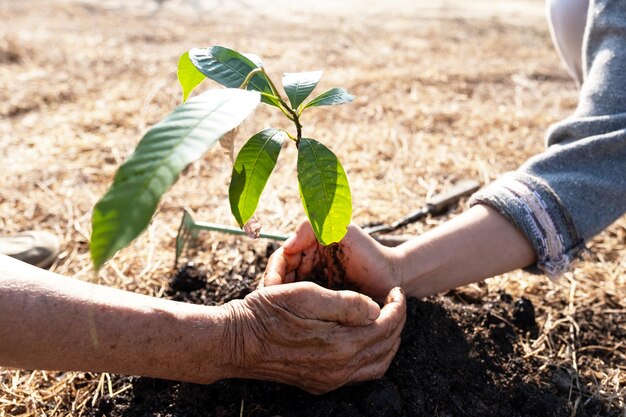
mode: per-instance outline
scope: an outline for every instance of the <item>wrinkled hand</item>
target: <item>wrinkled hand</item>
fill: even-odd
[[[386,305],[382,308],[366,296],[350,291],[332,291],[309,282],[269,287],[251,293],[243,300],[238,300],[224,305],[230,310],[231,318],[228,333],[224,336],[231,355],[230,361],[233,372],[231,376],[275,381],[297,386],[309,392],[318,394],[333,390],[345,384],[380,378],[388,368],[400,344],[400,334],[406,318],[406,301],[403,293],[398,287],[390,292]]]
[[[349,225],[347,235],[337,244],[325,246],[318,243],[309,222],[305,221],[299,225],[295,234],[279,249],[270,257],[261,285],[269,286],[311,279],[311,275],[321,275],[328,278],[328,288],[344,287],[369,295],[379,301],[383,301],[391,289],[400,285],[397,269],[398,262],[394,250],[380,244],[356,225]]]

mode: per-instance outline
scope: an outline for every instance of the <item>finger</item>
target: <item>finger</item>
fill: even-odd
[[[403,314],[406,312],[406,297],[404,291],[401,287],[393,287],[390,291],[386,298],[385,307],[389,306],[390,308],[397,309],[401,309]]]
[[[406,316],[402,316],[389,331],[384,325],[377,323],[373,326],[359,328],[354,330],[359,332],[359,334],[352,333],[351,340],[355,342],[357,347],[356,350],[359,353],[354,356],[354,362],[355,366],[363,367],[369,364],[380,360],[380,358],[385,357],[394,346],[400,343],[405,317]]]
[[[403,327],[406,320],[406,300],[405,295],[401,288],[395,287],[388,294],[386,303],[381,310],[379,318],[376,320],[375,325],[381,333],[381,337],[387,339],[399,334]]]
[[[351,331],[350,340],[360,339],[354,346],[356,352],[349,367],[353,369],[351,375],[341,384],[352,383],[356,383],[373,379],[381,378],[388,369],[400,346],[401,342],[401,338],[402,326],[398,325],[393,331],[392,335],[386,335],[381,326],[373,332],[374,326],[355,328]]]
[[[364,295],[351,291],[332,291],[311,282],[298,282],[292,284],[270,288],[266,290],[276,289],[274,291],[281,290],[280,294],[276,292],[276,301],[284,309],[301,318],[335,322],[350,326],[364,326],[372,324],[380,315],[381,309],[372,299]]]
[[[309,221],[304,221],[299,224],[294,235],[293,235],[284,243],[283,247],[286,254],[292,254],[303,251],[303,250],[316,244],[316,238],[311,225]]]
[[[360,368],[354,372],[347,382],[348,383],[357,383],[382,378],[388,369],[400,346],[400,339],[398,338],[394,343],[390,349],[386,351],[384,355],[376,360]]]
[[[317,245],[313,245],[299,252],[299,260],[298,264],[294,268],[297,273],[299,280],[306,279],[313,271],[316,267],[320,266],[321,261],[320,256]],[[289,267],[294,267],[295,260],[290,263]],[[298,255],[290,255],[294,257]],[[288,258],[288,262],[290,261]]]
[[[264,287],[294,282],[295,278],[295,271],[301,267],[304,254],[300,253],[292,255],[285,254],[283,248],[279,248],[270,257],[262,278],[263,285]]]
[[[264,287],[282,284],[285,280],[287,272],[287,262],[284,255],[283,248],[281,247],[272,254],[269,259],[260,284],[259,287]]]

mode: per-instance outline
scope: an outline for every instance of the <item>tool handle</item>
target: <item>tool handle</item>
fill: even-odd
[[[365,229],[366,232],[371,235],[381,233],[389,233],[409,224],[415,222],[428,214],[428,207],[423,207],[396,221],[390,224],[384,224],[371,227]]]
[[[395,247],[400,245],[416,236],[408,235],[373,235],[372,237],[377,241],[383,245],[389,247]]]
[[[448,209],[452,205],[458,202],[463,197],[471,195],[480,188],[480,184],[474,180],[465,180],[455,185],[450,189],[434,196],[427,202],[428,210],[431,215],[437,215],[442,213]]]
[[[470,195],[479,189],[480,185],[476,180],[466,180],[457,184],[450,189],[434,196],[427,202],[426,206],[416,210],[390,224],[385,224],[371,227],[364,230],[371,235],[376,234],[390,233],[416,221],[428,215],[438,215],[443,213],[451,206],[457,203],[463,197]]]

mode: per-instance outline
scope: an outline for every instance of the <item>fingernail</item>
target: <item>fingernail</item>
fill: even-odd
[[[283,247],[288,249],[292,246],[296,236],[295,234],[291,234],[288,238],[283,244]]]
[[[394,298],[396,301],[400,301],[404,296],[405,295],[404,290],[400,287],[395,287],[394,289],[395,293],[394,294]]]
[[[280,283],[280,275],[276,274],[275,272],[271,271],[266,273],[261,281],[261,283],[265,286],[270,286],[275,285]],[[278,279],[277,280],[277,275],[278,275]]]
[[[370,320],[374,321],[379,317],[380,313],[380,308],[375,302],[371,301],[370,304],[369,310],[368,317]]]

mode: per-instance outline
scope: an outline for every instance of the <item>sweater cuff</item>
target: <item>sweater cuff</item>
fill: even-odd
[[[584,248],[584,242],[575,228],[570,216],[553,190],[543,180],[522,172],[518,171],[506,175],[486,188],[474,194],[470,200],[470,206],[481,204],[487,205],[497,210],[514,224],[525,235],[537,254],[537,267],[551,278],[555,278],[567,271],[570,263]]]

